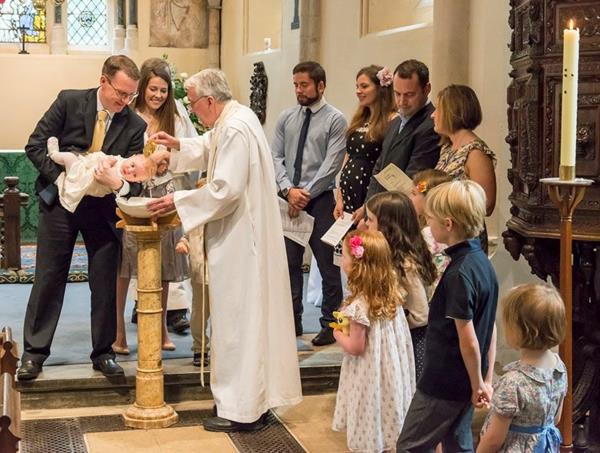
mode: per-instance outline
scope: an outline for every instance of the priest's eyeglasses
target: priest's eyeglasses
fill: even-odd
[[[190,107],[193,108],[196,103],[200,100],[204,98],[210,97],[208,95],[204,95],[197,98],[192,101],[190,101]]]
[[[109,77],[105,77],[108,83],[115,92],[119,98],[126,100],[130,103],[134,101],[138,96],[139,94],[138,92],[132,93],[127,93],[122,91],[115,88],[111,81]]]

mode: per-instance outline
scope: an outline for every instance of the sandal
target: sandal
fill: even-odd
[[[123,347],[115,345],[112,345],[112,348],[115,353],[121,355],[129,355],[130,353],[130,349],[127,347]]]
[[[169,351],[174,351],[176,350],[176,346],[174,343],[170,342],[168,343],[164,343],[162,346],[162,350]]]

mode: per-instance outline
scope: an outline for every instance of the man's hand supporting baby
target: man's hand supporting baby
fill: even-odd
[[[113,190],[116,191],[120,190],[124,182],[118,172],[116,165],[117,159],[113,157],[108,157],[100,162],[96,168],[94,172],[94,177],[99,183],[109,187]]]

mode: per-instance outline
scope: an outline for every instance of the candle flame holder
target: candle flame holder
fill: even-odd
[[[544,178],[539,181],[547,186],[549,196],[558,209],[560,217],[560,267],[559,290],[565,306],[566,320],[566,333],[564,341],[559,345],[559,354],[567,369],[568,383],[567,393],[563,403],[563,409],[559,427],[562,437],[561,452],[568,452],[573,451],[573,396],[572,392],[573,378],[572,348],[573,342],[573,307],[572,266],[573,262],[572,245],[572,220],[574,211],[584,197],[586,188],[594,182],[589,179],[575,178],[575,166],[561,166],[559,172],[559,178]],[[562,179],[565,175],[569,179]]]

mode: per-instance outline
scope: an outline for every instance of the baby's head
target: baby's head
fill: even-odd
[[[424,216],[425,198],[428,192],[435,187],[443,183],[452,181],[453,178],[448,175],[443,171],[434,169],[427,169],[419,172],[414,175],[413,180],[414,185],[410,197],[422,227],[426,224]]]
[[[486,213],[486,198],[485,193],[480,185],[473,181],[467,180],[455,180],[440,185],[432,189],[427,195],[424,212],[434,238],[438,242],[451,245],[464,240],[477,237],[484,228],[484,220]]]
[[[560,295],[554,287],[546,284],[524,284],[511,289],[504,299],[502,316],[506,339],[510,346],[518,349],[522,348],[536,350],[542,350],[549,349],[561,343],[565,335],[565,308]]]
[[[157,165],[155,161],[149,158],[145,158],[143,154],[136,154],[122,161],[121,170],[121,175],[127,182],[142,182],[150,179],[157,173]]]

